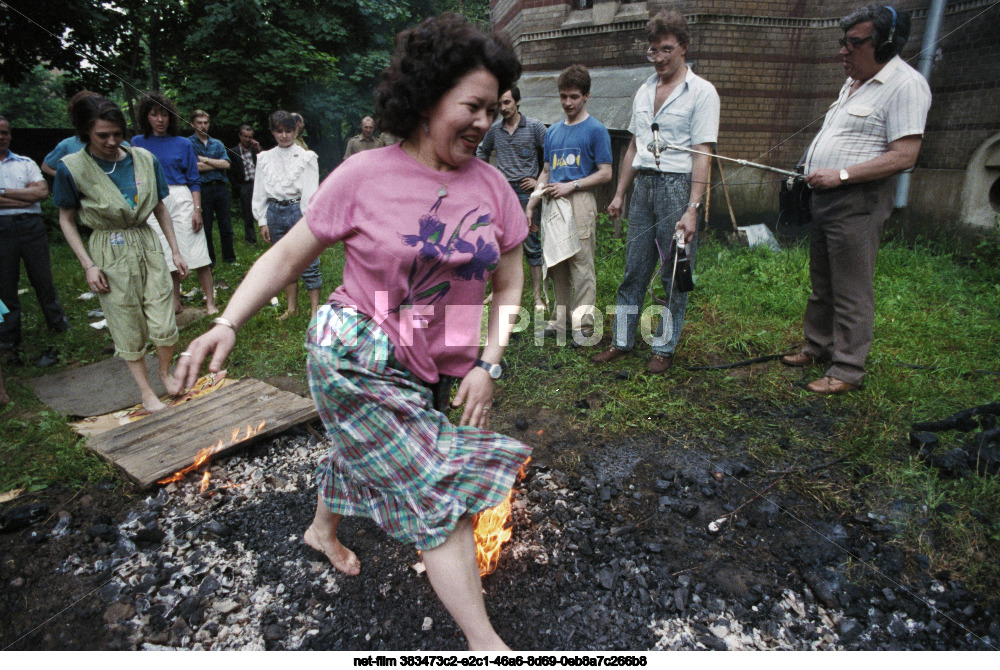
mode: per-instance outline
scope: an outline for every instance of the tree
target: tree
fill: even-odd
[[[113,24],[105,5],[77,0],[46,0],[42,2],[26,0],[3,0],[0,4],[0,42],[3,46],[3,55],[0,59],[0,79],[10,85],[16,85],[28,78],[37,64],[44,63],[55,69],[76,72],[80,65],[81,55],[74,49],[77,45],[104,43],[113,30]]]
[[[396,33],[420,15],[414,9],[426,11],[429,3],[403,0],[193,0],[189,4],[191,28],[181,50],[170,58],[164,73],[183,110],[199,105],[230,124],[249,122],[261,126],[270,112],[280,108],[302,112],[306,120],[310,144],[321,140],[335,143],[330,153],[341,153],[344,137],[363,115],[372,113],[372,92],[388,62]]]
[[[301,112],[306,119],[310,141],[330,141],[338,144],[355,131],[361,117],[373,111],[372,95],[391,54],[397,32],[437,12],[459,10],[481,23],[488,17],[488,0],[106,0],[91,3],[78,0],[46,0],[30,4],[25,0],[0,0],[0,31],[5,55],[0,61],[0,76],[11,85],[23,80],[39,62],[66,70],[64,85],[69,94],[84,87],[115,97],[129,107],[135,98],[148,89],[163,89],[186,115],[196,107],[206,108],[218,123],[230,126],[249,121],[259,128],[272,110],[282,108]]]
[[[22,128],[64,128],[70,125],[66,110],[66,98],[63,86],[63,75],[48,69],[41,65],[37,65],[22,80],[20,84],[15,86],[0,82],[0,100],[2,104],[0,111],[10,122],[12,126]]]

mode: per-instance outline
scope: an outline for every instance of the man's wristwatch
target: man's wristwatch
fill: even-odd
[[[574,187],[575,190],[579,190],[581,187],[579,180],[574,180],[572,183]]]
[[[699,202],[690,202],[686,207],[693,208],[697,211],[699,208],[700,210],[701,203]]]
[[[475,365],[482,368],[487,371],[491,378],[495,380],[500,378],[502,375],[502,367],[498,364],[485,362],[481,359],[476,359]]]
[[[849,175],[847,169],[843,168],[839,170],[839,177],[842,184],[848,183]]]

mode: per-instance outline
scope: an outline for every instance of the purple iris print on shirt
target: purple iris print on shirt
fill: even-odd
[[[420,256],[423,261],[428,262],[433,260],[446,250],[441,243],[445,230],[445,224],[433,214],[427,214],[419,219],[419,235],[402,235],[403,240],[406,245],[412,247],[421,246]]]
[[[454,274],[461,279],[485,281],[487,272],[491,272],[497,267],[499,256],[497,248],[491,243],[487,243],[480,236],[472,259],[457,268]]]
[[[427,214],[419,219],[417,235],[401,235],[403,243],[411,247],[419,247],[419,253],[412,263],[408,278],[408,293],[393,312],[405,306],[417,304],[431,304],[441,299],[450,291],[451,281],[445,277],[449,274],[450,260],[454,253],[472,254],[472,258],[457,267],[450,274],[453,279],[484,281],[488,272],[496,268],[499,258],[499,251],[495,244],[487,241],[480,235],[473,244],[468,238],[468,234],[479,228],[490,225],[492,217],[489,213],[479,215],[467,228],[463,237],[463,228],[480,208],[476,207],[465,214],[452,232],[446,243],[441,243],[445,239],[447,224],[438,218],[437,213],[442,201],[440,196]]]

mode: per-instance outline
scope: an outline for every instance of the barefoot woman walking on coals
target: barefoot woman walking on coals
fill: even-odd
[[[354,154],[324,181],[299,222],[251,270],[214,328],[191,344],[180,366],[186,385],[194,383],[203,358],[212,354],[211,370],[219,370],[236,341],[236,330],[330,245],[341,241],[345,247],[344,281],[312,322],[307,338],[310,390],[334,446],[319,468],[319,498],[314,521],[305,534],[306,544],[324,553],[338,570],[353,576],[362,568],[356,555],[336,538],[341,515],[368,516],[394,538],[419,548],[432,587],[465,635],[470,649],[506,649],[487,617],[475,555],[472,516],[504,501],[531,447],[487,430],[499,364],[522,292],[521,244],[529,229],[518,200],[499,171],[473,156],[496,115],[499,93],[511,87],[521,68],[508,42],[498,37],[485,37],[462,18],[445,14],[399,34],[396,51],[377,94],[377,110],[383,129],[405,138],[401,144]],[[446,399],[449,378],[461,378],[453,405],[463,410],[457,427],[433,405],[435,397]],[[487,280],[493,285],[486,344],[479,352],[480,319]]]
[[[98,294],[117,355],[124,359],[139,388],[143,406],[151,412],[166,409],[149,382],[145,359],[148,339],[155,346],[159,364],[159,376],[167,392],[173,396],[181,391],[181,384],[171,373],[169,367],[178,335],[172,300],[172,285],[161,244],[146,220],[151,214],[155,216],[168,243],[173,263],[182,279],[189,273],[176,241],[172,220],[163,200],[171,193],[164,173],[155,155],[139,147],[121,148],[127,122],[116,104],[96,96],[81,101],[74,109],[73,123],[85,148],[64,158],[57,164],[52,203],[59,207],[60,227],[83,269],[88,286]],[[88,245],[84,245],[76,221],[92,230]]]

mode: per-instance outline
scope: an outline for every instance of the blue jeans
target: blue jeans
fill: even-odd
[[[529,233],[523,243],[523,247],[525,258],[530,266],[541,266],[543,261],[541,245],[539,233]],[[508,182],[516,194],[523,209],[526,207],[530,198],[530,193],[522,190],[519,182]],[[536,207],[534,214],[534,222],[537,226],[540,222],[541,212],[541,207]]]
[[[647,291],[659,257],[657,241],[664,255],[668,253],[677,223],[686,210],[690,195],[690,174],[664,173],[656,176],[640,174],[636,176],[630,207],[625,272],[617,293],[613,343],[616,348],[627,351],[633,349],[640,315]],[[663,320],[657,319],[651,344],[653,354],[672,355],[679,340],[687,304],[687,293],[671,292],[673,267],[671,262],[665,262],[661,268],[660,278],[666,296],[671,297],[667,305],[670,327],[669,332],[664,335]],[[697,241],[697,237],[686,246],[690,265],[693,269]]]
[[[268,228],[272,245],[276,245],[296,223],[303,218],[299,202],[284,204],[280,204],[275,201],[269,201],[266,216]],[[300,276],[307,290],[318,289],[322,286],[320,271],[319,258],[317,257]]]

